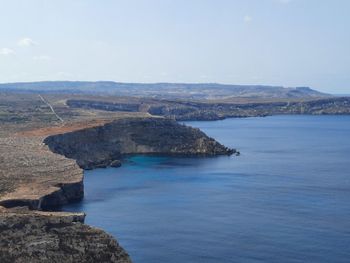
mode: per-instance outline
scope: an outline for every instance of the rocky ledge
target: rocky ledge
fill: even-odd
[[[0,229],[1,233],[0,244],[0,261],[3,263],[24,263],[29,262],[33,263],[40,262],[66,262],[70,263],[81,262],[107,262],[130,263],[130,259],[128,255],[118,244],[113,237],[100,230],[84,224],[84,213],[71,213],[55,212],[55,213],[36,211],[30,211],[24,208],[8,209],[0,208]]]
[[[100,126],[47,137],[44,141],[53,152],[63,155],[71,159],[75,159],[80,167],[84,169],[90,169],[98,167],[105,167],[115,163],[125,155],[136,154],[142,154],[200,156],[230,155],[236,152],[236,150],[227,148],[205,134],[198,129],[182,125],[170,119],[158,118],[133,118],[131,119],[123,119],[114,121]]]

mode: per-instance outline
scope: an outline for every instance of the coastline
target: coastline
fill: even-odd
[[[14,177],[20,179],[0,195],[0,213],[0,222],[4,229],[11,229],[9,221],[16,220],[16,214],[23,215],[17,219],[24,218],[29,221],[25,224],[29,232],[18,229],[8,233],[4,232],[0,240],[0,244],[5,243],[9,245],[0,250],[0,260],[12,254],[10,247],[14,244],[14,236],[24,241],[28,235],[34,235],[35,229],[34,225],[41,221],[46,226],[41,234],[41,239],[45,240],[52,234],[50,225],[55,222],[55,227],[59,228],[69,226],[74,234],[82,226],[85,230],[76,234],[75,239],[81,240],[85,251],[89,251],[89,239],[84,240],[80,233],[92,230],[99,237],[106,236],[103,230],[97,230],[85,225],[83,215],[74,213],[65,213],[66,218],[71,218],[67,221],[61,222],[60,215],[55,212],[40,212],[40,210],[46,210],[82,199],[84,195],[83,182],[83,174],[84,162],[80,162],[80,168],[77,164],[82,157],[87,159],[88,168],[105,167],[124,155],[136,153],[148,154],[164,154],[208,156],[227,155],[237,152],[220,144],[197,129],[187,127],[170,120],[159,118],[143,118],[139,119],[125,119],[105,123],[83,129],[74,129],[66,133],[53,133],[48,136],[37,136],[36,131],[32,132],[32,137],[22,135],[15,137],[2,139],[1,145],[6,145],[13,154],[7,157],[10,161],[16,155],[18,160],[23,160],[22,169],[7,168],[16,174],[7,177],[9,183],[13,182]],[[107,258],[105,262],[130,262],[130,258],[126,253],[110,235],[105,238],[98,239],[101,245],[111,241],[114,245],[110,249],[91,252],[98,257],[102,256]],[[62,150],[62,138],[67,139],[65,146],[72,147],[71,137],[80,139],[89,138],[92,148],[86,147],[86,142],[75,143],[77,155],[74,159],[65,152],[57,152],[57,147]],[[32,248],[23,243],[21,249],[24,253],[11,256],[22,259],[25,257],[34,263],[37,259],[34,252],[40,250],[42,246]],[[120,150],[117,155],[114,151],[106,152],[106,141],[111,144],[110,150],[115,149],[115,134],[122,135],[119,140],[127,142]],[[88,254],[79,250],[75,244],[69,243],[70,253],[75,255],[81,262],[86,262]],[[65,252],[59,247],[52,248],[49,241],[45,242],[46,249],[53,249],[53,258]],[[55,237],[62,243],[67,242],[66,235],[62,235],[58,232]],[[28,173],[27,182],[22,182],[23,171]],[[97,152],[100,156],[90,154],[95,147],[102,152]],[[145,135],[149,141],[145,144],[138,144],[145,140]],[[98,157],[99,161],[95,163],[94,159]],[[87,133],[93,136],[83,136]],[[39,171],[33,171],[33,167]],[[95,137],[95,141],[90,140]],[[101,143],[103,147],[99,147]]]

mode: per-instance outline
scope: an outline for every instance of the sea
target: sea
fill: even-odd
[[[318,263],[350,263],[350,116],[298,116],[294,115],[251,118],[237,118],[214,121],[185,122],[186,125],[196,127],[226,146],[239,149],[241,156],[223,156],[206,158],[134,155],[124,160],[122,167],[85,171],[85,197],[83,201],[62,207],[66,211],[82,211],[87,214],[86,223],[104,230],[113,235],[135,263],[225,262],[254,263],[258,262],[281,263],[295,262]]]

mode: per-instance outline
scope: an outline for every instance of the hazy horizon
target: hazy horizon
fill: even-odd
[[[73,1],[16,0],[12,1],[1,1],[2,7],[0,11],[0,83],[44,81],[110,81],[136,83],[212,83],[242,85],[265,85],[291,87],[307,86],[319,91],[335,94],[350,94],[350,35],[348,31],[350,20],[348,13],[350,2],[345,0],[328,1],[278,0],[221,1],[203,0],[184,1],[158,0],[103,1],[81,0]]]

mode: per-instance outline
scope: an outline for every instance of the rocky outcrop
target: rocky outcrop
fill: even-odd
[[[229,149],[206,135],[198,129],[182,125],[172,120],[161,118],[128,118],[114,121],[100,126],[47,137],[44,141],[53,152],[63,155],[71,159],[75,159],[80,167],[87,169],[109,166],[114,161],[120,159],[125,155],[136,154],[187,155],[185,156],[194,155],[210,156],[217,155],[229,155],[236,152],[234,149]]]
[[[22,208],[12,209],[5,209],[0,207],[0,261],[3,263],[25,263],[29,262],[34,263],[38,262],[42,263],[61,262],[69,263],[84,262],[110,262],[127,263],[131,262],[128,255],[111,236],[100,230],[83,224],[85,215],[82,213],[68,213],[58,212],[52,213],[48,212],[30,211]]]
[[[116,262],[121,263],[130,262],[129,256],[118,244],[113,237],[102,231],[83,224],[85,215],[81,213],[42,212],[37,210],[47,209],[81,199],[84,195],[83,182],[83,171],[73,160],[51,152],[42,142],[43,137],[15,137],[0,138],[0,263],[51,262]]]
[[[121,167],[122,164],[120,160],[115,160],[111,162],[110,165],[111,167],[115,167],[116,168]]]

